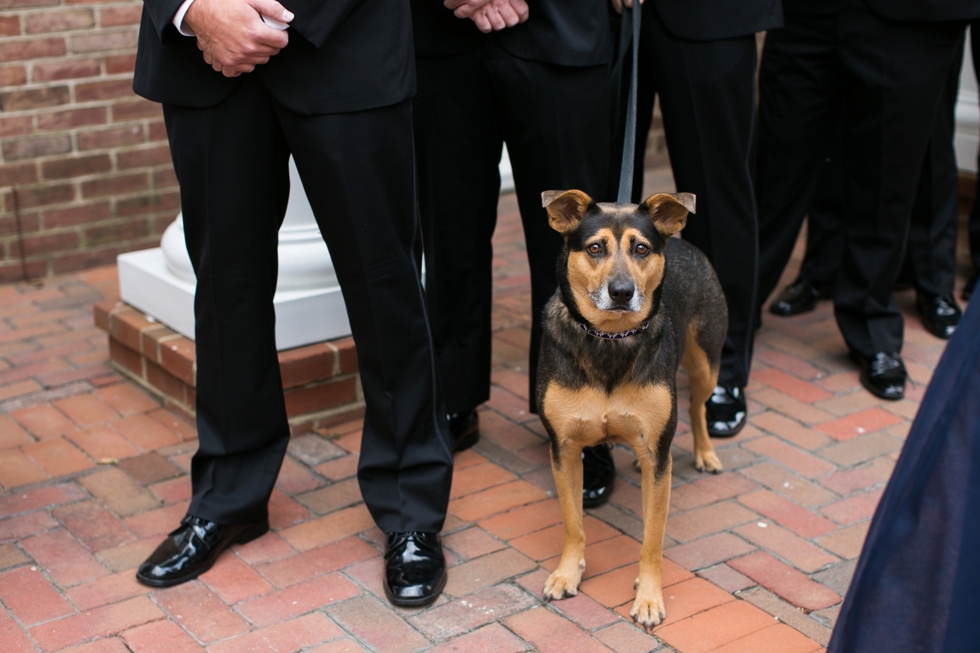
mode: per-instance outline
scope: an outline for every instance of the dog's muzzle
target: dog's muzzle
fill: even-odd
[[[637,290],[635,283],[629,278],[610,278],[592,296],[593,301],[598,309],[606,311],[619,312],[639,312],[642,302],[642,296]]]

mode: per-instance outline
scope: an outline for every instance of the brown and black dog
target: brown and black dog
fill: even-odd
[[[655,194],[639,205],[597,203],[580,190],[548,191],[541,195],[552,227],[566,238],[558,263],[559,289],[546,307],[536,393],[540,416],[551,439],[552,466],[564,520],[564,545],[559,566],[547,580],[543,594],[548,601],[576,594],[585,567],[582,504],[583,471],[581,449],[604,442],[621,442],[633,447],[641,470],[644,531],[632,618],[649,630],[666,617],[661,585],[662,551],[671,484],[671,445],[677,422],[676,373],[681,363],[687,371],[691,388],[690,414],[697,470],[719,472],[722,466],[707,435],[705,405],[716,383],[727,324],[727,307],[718,278],[705,256],[692,245],[671,236],[684,228],[689,212],[694,213],[695,197],[691,193]]]

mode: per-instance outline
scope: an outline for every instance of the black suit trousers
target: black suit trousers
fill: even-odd
[[[946,85],[942,92],[942,99],[930,137],[911,213],[903,276],[912,282],[917,292],[925,297],[951,297],[954,291],[958,218],[958,170],[953,142],[955,126],[955,108],[963,50],[961,45],[954,54],[946,79]]]
[[[529,357],[529,400],[532,413],[543,308],[557,288],[555,265],[564,240],[551,228],[540,198],[544,190],[582,189],[601,202],[606,179],[610,143],[608,66],[569,67],[526,60],[512,56],[490,40],[477,49],[459,55],[417,58],[418,93],[415,99],[415,132],[426,269],[426,295],[446,407],[450,414],[470,410],[490,397],[491,340],[492,246],[500,182],[498,164],[505,141],[512,166],[530,267],[532,321]]]
[[[675,37],[666,29],[650,1],[643,10],[639,71],[637,141],[633,197],[635,203],[642,199],[642,162],[656,94],[659,98],[670,159],[677,191],[695,193],[697,206],[681,235],[707,255],[719,276],[728,305],[729,321],[718,383],[728,386],[747,386],[755,318],[757,261],[757,217],[750,172],[750,156],[755,116],[755,83],[756,47],[754,35],[709,41],[690,41]]]
[[[837,106],[842,107],[842,203],[844,231],[842,262],[836,279],[834,303],[838,324],[850,350],[866,358],[879,351],[900,352],[903,338],[903,321],[892,292],[901,265],[915,191],[949,69],[964,26],[962,21],[894,21],[878,16],[862,2],[855,1],[831,16],[787,16],[786,28],[768,32],[761,69],[756,194],[759,204],[763,278],[777,277],[788,260],[810,197],[814,179],[837,134]]]
[[[899,279],[913,284],[918,292],[930,297],[952,295],[955,277],[955,252],[958,221],[958,173],[953,146],[954,116],[962,54],[961,50],[954,55],[943,93],[943,100],[932,131],[925,156],[913,205],[904,263]],[[815,193],[808,212],[806,252],[799,276],[821,285],[833,285],[840,265],[844,238],[843,224],[841,144],[835,143],[826,163],[822,165]],[[782,270],[768,264],[765,258],[760,268],[760,300],[764,301],[778,283]],[[773,229],[759,235],[762,254],[781,251],[788,243],[779,248],[773,247],[772,236],[789,236]]]
[[[413,249],[417,239],[410,101],[361,112],[308,116],[294,114],[275,102],[257,77],[249,74],[225,100],[206,110],[165,104],[164,113],[177,177],[180,183],[186,243],[196,274],[197,417],[200,446],[192,461],[193,496],[188,513],[225,523],[253,522],[266,516],[267,506],[289,439],[274,333],[278,230],[285,213],[289,189],[288,156],[293,155],[341,285],[356,346],[366,408],[358,476],[364,501],[383,531],[441,531],[451,483],[452,463],[448,432],[437,414],[433,355]]]

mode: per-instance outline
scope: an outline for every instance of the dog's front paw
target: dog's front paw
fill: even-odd
[[[641,625],[644,629],[648,631],[661,623],[665,619],[666,613],[662,592],[660,589],[644,591],[642,588],[637,594],[635,601],[630,611],[630,615],[635,623]]]
[[[706,452],[695,452],[695,467],[698,471],[702,472],[719,473],[722,469],[722,464],[715,451],[710,450]]]
[[[563,569],[561,565],[557,570],[550,575],[546,582],[543,593],[544,599],[548,601],[561,599],[577,595],[577,589],[581,579],[584,564],[579,564],[570,569]]]

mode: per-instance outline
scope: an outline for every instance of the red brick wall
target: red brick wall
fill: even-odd
[[[0,0],[0,282],[21,278],[21,248],[15,218],[14,188],[19,202],[24,257],[30,277],[39,277],[112,262],[119,252],[157,246],[161,232],[179,212],[179,197],[169,155],[160,106],[134,96],[131,88],[141,4],[140,0]]]

